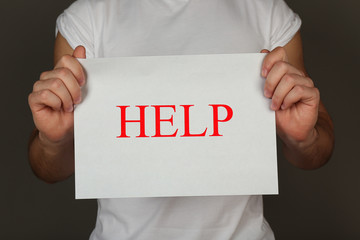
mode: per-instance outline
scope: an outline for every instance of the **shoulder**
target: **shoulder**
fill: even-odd
[[[253,18],[255,18],[256,24],[260,24],[265,31],[269,42],[269,49],[273,49],[279,46],[285,46],[294,36],[298,32],[301,25],[301,20],[299,16],[290,8],[284,0],[244,0],[253,10]]]
[[[255,13],[260,14],[271,15],[276,11],[286,11],[291,10],[287,4],[284,0],[234,0],[237,2],[252,10],[256,10],[257,12]]]
[[[271,25],[275,23],[276,25],[280,22],[285,22],[294,17],[294,13],[284,0],[232,0],[238,9],[249,18],[250,21],[255,21],[261,24],[265,27],[272,27]]]
[[[80,11],[80,12],[91,11],[95,11],[103,9],[110,8],[119,2],[121,1],[111,0],[77,0],[71,4],[65,11],[75,12]]]
[[[89,22],[95,23],[100,21],[101,22],[110,17],[116,15],[119,11],[119,9],[124,9],[128,1],[120,0],[77,0],[70,5],[64,12],[75,14]]]
[[[93,10],[111,8],[120,4],[127,1],[117,0],[77,0],[69,7],[80,8],[88,8]]]
[[[255,9],[262,10],[265,12],[270,12],[271,10],[275,5],[284,3],[284,1],[282,0],[234,0],[240,4],[251,7]]]

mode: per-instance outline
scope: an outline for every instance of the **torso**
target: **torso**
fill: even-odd
[[[205,54],[213,54],[257,52],[264,48],[269,49],[273,48],[271,32],[279,35],[284,44],[298,30],[299,22],[294,25],[292,30],[284,35],[277,29],[271,31],[274,23],[271,19],[272,9],[275,3],[290,13],[283,1],[279,0],[84,0],[76,2],[68,14],[72,20],[83,14],[86,22],[80,21],[72,33],[67,33],[65,28],[61,28],[63,35],[73,47],[86,42],[89,57],[147,56],[152,55]],[[157,198],[98,199],[99,206],[97,222],[90,239],[154,239],[159,240],[166,239],[207,240],[216,239],[220,240],[229,239],[274,239],[273,233],[263,217],[262,196],[219,196],[215,197],[179,197]],[[77,31],[82,30],[83,36],[78,38],[73,37],[73,33]],[[68,24],[64,18],[63,24]]]

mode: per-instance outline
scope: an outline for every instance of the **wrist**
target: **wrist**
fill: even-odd
[[[285,147],[289,149],[294,151],[306,153],[308,149],[311,149],[314,145],[319,137],[319,133],[315,126],[309,133],[305,139],[299,140],[287,138],[283,138],[284,146]]]
[[[283,151],[285,158],[295,166],[302,169],[314,169],[318,167],[314,157],[317,155],[317,143],[319,136],[317,129],[313,128],[309,133],[306,139],[299,141],[291,140],[287,139],[287,141],[283,141]]]
[[[29,146],[29,161],[32,168],[34,172],[38,177],[46,182],[50,183],[54,183],[61,180],[65,179],[71,175],[74,171],[73,141],[73,138],[67,138],[65,142],[65,140],[54,142],[47,138],[44,134],[40,132],[36,129],[32,135]]]
[[[55,155],[59,152],[68,147],[70,145],[68,144],[73,144],[73,137],[70,137],[70,136],[62,138],[61,140],[53,141],[46,136],[45,134],[40,131],[39,130],[37,136],[39,144],[42,146],[42,147],[48,154]]]

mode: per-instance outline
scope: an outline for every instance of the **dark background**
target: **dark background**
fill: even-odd
[[[360,177],[359,173],[360,125],[359,103],[360,81],[359,75],[360,69],[360,1],[356,0],[287,0],[288,4],[300,15],[303,21],[302,33],[304,45],[305,63],[310,74],[321,92],[322,99],[331,115],[335,124],[336,146],[332,159],[324,168],[311,171],[305,171],[294,168],[279,153],[279,178],[280,196],[265,196],[265,214],[278,239],[360,239]],[[27,97],[41,72],[52,68],[55,19],[73,0],[1,0],[0,6],[1,86],[1,115],[1,179],[0,183],[1,195],[0,239],[87,239],[95,223],[96,213],[96,200],[74,200],[74,178],[52,185],[45,184],[34,176],[27,161],[27,141],[33,126],[31,114],[27,102]]]

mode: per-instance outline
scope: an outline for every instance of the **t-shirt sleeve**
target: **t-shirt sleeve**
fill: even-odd
[[[286,3],[282,0],[274,0],[274,3],[271,16],[270,37],[270,42],[271,50],[279,46],[283,46],[287,44],[293,37],[300,28],[301,24],[301,20],[299,16],[290,9]]]
[[[81,45],[86,48],[86,54],[87,58],[94,58],[94,44],[91,13],[90,14],[89,2],[86,0],[77,0],[68,8],[57,18],[56,25],[56,35],[59,31],[63,37],[67,40],[70,46],[74,49],[78,46]]]

